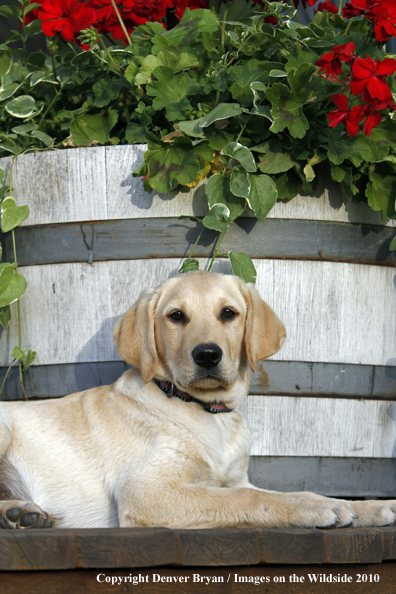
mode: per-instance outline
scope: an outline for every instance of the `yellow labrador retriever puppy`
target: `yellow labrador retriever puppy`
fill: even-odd
[[[144,291],[138,300],[116,325],[114,336],[120,355],[134,367],[111,386],[96,388],[55,400],[37,402],[0,404],[0,449],[2,482],[10,491],[12,499],[0,503],[0,524],[2,528],[64,527],[165,526],[172,528],[203,528],[244,526],[287,527],[380,526],[395,522],[396,502],[348,502],[307,493],[285,494],[257,489],[248,480],[247,471],[251,440],[247,424],[239,410],[248,392],[249,368],[254,369],[256,362],[272,355],[279,349],[286,335],[283,324],[255,290],[236,277],[215,273],[192,272],[170,279],[156,289]]]

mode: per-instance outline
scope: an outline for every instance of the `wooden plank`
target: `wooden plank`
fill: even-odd
[[[334,563],[371,563],[369,562],[381,563],[383,556],[383,546],[381,534],[377,529],[369,529],[362,531],[359,529],[354,529],[350,528],[345,534],[342,530],[326,531],[324,535],[327,549],[327,562]]]
[[[204,195],[204,185],[200,184],[197,188],[162,195],[144,192],[141,179],[132,177],[132,171],[142,163],[145,145],[124,145],[120,146],[79,148],[22,155],[16,159],[13,174],[16,198],[19,204],[29,204],[32,213],[22,225],[33,225],[71,221],[90,221],[125,218],[177,216],[182,214],[200,216],[207,214],[207,207]],[[343,204],[337,183],[323,178],[315,196],[299,196],[288,202],[278,202],[268,216],[274,218],[338,221],[382,225],[380,213],[374,212],[364,203]],[[9,158],[2,158],[0,166],[6,167],[9,162]],[[396,221],[388,221],[387,225],[395,227]],[[86,200],[86,196],[94,196],[95,200]]]
[[[396,366],[396,295],[393,268],[328,262],[277,260],[254,260],[258,273],[257,287],[262,296],[274,309],[285,324],[289,337],[272,360]],[[117,318],[128,309],[143,288],[157,285],[170,276],[177,274],[180,259],[164,259],[97,262],[93,264],[77,263],[22,267],[20,271],[27,279],[28,287],[21,304],[24,348],[37,351],[36,365],[118,360],[112,339],[112,329]],[[17,319],[13,305],[14,314],[7,337],[0,346],[0,365],[7,365],[10,351],[17,343]],[[214,269],[222,272],[231,270],[228,260],[215,263]],[[207,260],[201,260],[201,269],[205,266]]]
[[[226,594],[254,594],[258,591],[268,594],[312,594],[394,594],[395,563],[384,564],[344,565],[261,565],[249,567],[209,568],[157,568],[140,571],[125,569],[108,570],[104,572],[99,569],[87,570],[40,572],[2,573],[1,578],[2,594],[18,594],[28,590],[30,594],[40,594],[44,592],[60,594],[69,594],[75,592],[110,594],[117,591],[133,592],[137,589],[143,594],[198,594],[221,591]]]
[[[337,457],[392,458],[394,454],[394,445],[396,437],[396,424],[393,418],[394,403],[384,400],[358,400],[321,398],[275,397],[249,396],[244,411],[253,434],[253,446],[250,455],[259,456],[292,456]]]
[[[97,223],[74,223],[45,226],[20,227],[15,231],[18,250],[18,261],[20,265],[28,265],[64,262],[75,262],[162,257],[183,257],[195,243],[201,230],[201,225],[191,221],[168,218],[146,218],[108,221]],[[396,232],[392,228],[313,221],[268,219],[261,224],[245,216],[231,227],[222,244],[225,252],[231,251],[238,252],[246,250],[247,240],[249,255],[256,258],[292,258],[315,259],[321,261],[343,261],[359,263],[378,263],[392,265],[396,264],[396,252],[388,251],[391,241]],[[218,236],[217,232],[205,230],[195,249],[195,257],[208,257],[212,251]],[[7,233],[4,238],[4,261],[13,261],[12,233]]]
[[[257,530],[247,528],[242,531],[237,528],[231,528],[229,529],[203,530],[178,530],[177,533],[180,551],[180,560],[182,565],[194,567],[199,566],[244,565],[250,565],[259,563],[262,558],[260,551],[258,535]]]
[[[326,543],[323,530],[309,530],[297,529],[293,531],[277,529],[271,530],[261,530],[262,552],[262,556],[266,563],[288,563],[293,564],[316,563],[326,563],[327,557]]]
[[[310,396],[317,395],[355,398],[360,397],[377,399],[381,398],[396,399],[396,368],[367,365],[355,365],[328,363],[313,363],[267,360],[256,365],[256,374],[251,373],[250,393],[257,395],[287,395]],[[58,397],[97,386],[113,384],[130,365],[122,361],[103,361],[101,362],[73,363],[46,365],[32,365],[25,375],[25,387],[29,397]],[[18,369],[14,367],[10,372],[2,393],[2,400],[22,399],[23,395],[20,385]],[[0,386],[7,371],[7,367],[0,367]]]
[[[346,458],[298,456],[251,456],[249,462],[249,477],[251,482],[260,488],[284,492],[303,491],[312,491],[322,495],[343,498],[347,497],[372,498],[386,498],[393,499],[396,491],[395,463],[393,458],[360,458],[356,457]],[[396,542],[391,546],[396,547]]]
[[[256,528],[223,529],[171,530],[164,528],[111,528],[103,529],[15,530],[2,530],[0,536],[1,557],[0,562],[0,571],[17,571],[103,568],[139,568],[175,565],[190,567],[253,565],[267,563],[275,564],[344,563],[380,563],[386,554],[388,560],[394,559],[394,551],[385,543],[395,532],[396,528],[339,529],[325,531],[317,530],[287,529],[267,530]]]

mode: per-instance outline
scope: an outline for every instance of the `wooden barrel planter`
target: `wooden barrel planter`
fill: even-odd
[[[246,251],[253,257],[258,273],[257,288],[285,323],[289,336],[279,354],[257,365],[245,411],[254,434],[250,473],[252,482],[265,488],[283,490],[311,490],[328,495],[346,497],[394,497],[396,490],[395,457],[396,421],[396,287],[395,256],[388,249],[396,230],[393,222],[382,225],[380,219],[362,204],[343,206],[334,188],[326,187],[316,197],[299,197],[288,203],[278,203],[261,226],[248,214],[233,225],[223,242],[224,251]],[[143,288],[159,284],[177,271],[199,235],[199,225],[178,215],[204,216],[207,211],[203,186],[169,195],[146,194],[132,172],[142,161],[144,146],[85,148],[23,155],[14,162],[13,179],[17,204],[29,204],[31,215],[16,232],[18,262],[29,286],[21,302],[23,348],[37,350],[38,356],[26,375],[26,390],[30,398],[56,397],[115,381],[127,367],[114,350],[112,335],[113,323],[135,300]],[[132,592],[137,582],[140,592],[184,592],[223,591],[247,594],[265,582],[266,592],[288,593],[293,579],[293,592],[319,592],[323,594],[345,591],[342,582],[335,591],[330,575],[348,576],[348,592],[391,593],[394,564],[381,562],[396,560],[396,529],[294,530],[178,530],[137,529],[2,531],[0,542],[0,584],[4,594],[18,593],[29,583],[29,592],[56,591],[115,592],[112,579],[124,578],[116,589]],[[0,347],[0,376],[4,374],[17,339],[16,311],[8,334],[2,333]],[[214,248],[216,233],[205,231],[195,252],[203,268]],[[3,399],[22,398],[16,369],[3,393]],[[2,237],[4,261],[13,261],[10,235]],[[214,268],[230,273],[228,261],[219,259]],[[307,585],[309,572],[318,576],[318,583]],[[10,161],[2,158],[0,166],[7,169]]]
[[[261,487],[282,490],[311,490],[331,496],[394,497],[396,490],[395,457],[396,421],[396,289],[395,253],[389,252],[389,244],[396,231],[394,220],[382,225],[379,215],[361,203],[343,206],[335,188],[328,185],[316,197],[298,197],[288,203],[278,203],[261,226],[250,216],[240,218],[223,240],[224,251],[245,251],[253,257],[258,273],[257,286],[264,299],[273,307],[287,327],[288,339],[278,354],[257,365],[245,411],[254,434],[250,479]],[[135,300],[143,288],[161,283],[177,270],[197,238],[201,226],[178,215],[204,216],[207,211],[203,186],[169,195],[148,194],[143,191],[141,179],[132,177],[132,172],[143,159],[143,145],[83,148],[18,156],[13,170],[16,204],[29,204],[30,216],[16,232],[18,262],[29,286],[21,302],[23,348],[37,350],[37,358],[26,375],[26,392],[32,397],[56,397],[115,381],[127,366],[115,352],[112,336],[113,323]],[[17,342],[16,313],[7,335],[3,332],[0,349],[2,376],[10,360],[10,352]],[[206,230],[195,252],[203,267],[214,248],[216,233]],[[6,385],[3,399],[22,398],[16,370]],[[13,261],[10,235],[3,237],[4,261]],[[230,272],[228,261],[218,261],[214,269]],[[2,158],[0,165],[7,170],[10,161]]]

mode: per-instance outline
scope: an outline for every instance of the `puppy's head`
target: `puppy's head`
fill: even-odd
[[[118,322],[115,328],[114,336],[119,353],[128,362],[140,369],[144,382],[148,382],[154,377],[165,379],[190,392],[202,395],[203,391],[223,390],[229,388],[241,377],[246,377],[248,364],[253,371],[256,362],[272,355],[280,348],[286,335],[285,328],[274,312],[261,298],[256,290],[234,276],[196,271],[171,278],[156,289],[143,292],[136,303]]]

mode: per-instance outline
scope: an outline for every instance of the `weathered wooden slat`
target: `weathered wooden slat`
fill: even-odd
[[[268,594],[305,594],[345,594],[394,594],[395,563],[379,564],[346,565],[342,564],[328,566],[308,565],[259,565],[250,567],[204,568],[156,568],[148,570],[136,571],[125,569],[107,570],[104,574],[99,570],[86,570],[41,572],[3,573],[1,577],[2,593],[7,594],[19,594],[28,588],[30,594],[41,594],[45,592],[64,594],[75,592],[110,594],[118,590],[132,592],[137,589],[143,594],[198,594],[220,590],[228,594],[254,594],[259,590]],[[314,577],[318,580],[315,584]]]
[[[297,529],[293,531],[277,530],[261,530],[262,554],[266,563],[288,563],[292,564],[319,563],[326,563],[327,559],[327,552],[324,531],[320,530],[309,530]]]
[[[341,531],[336,534],[332,531],[326,531],[324,535],[326,544],[327,554],[327,561],[333,563],[368,563],[372,562],[381,563],[383,556],[383,544],[380,531],[374,530],[363,531],[350,528],[347,533],[342,533]]]
[[[165,195],[144,192],[141,179],[132,177],[132,171],[142,163],[145,145],[75,148],[67,150],[28,154],[18,157],[14,165],[13,180],[16,198],[19,204],[30,204],[31,215],[22,225],[36,225],[75,221],[84,222],[110,219],[190,215],[202,216],[208,213],[202,184],[188,191],[175,192]],[[359,202],[343,205],[337,183],[323,178],[315,196],[299,196],[288,202],[276,204],[269,214],[269,218],[281,218],[351,222],[382,225],[380,213],[375,213],[365,204]],[[10,159],[4,157],[0,162],[0,167],[8,169]],[[386,225],[395,226],[395,221],[388,221]],[[93,200],[86,200],[87,196],[93,196]]]
[[[291,456],[389,458],[394,457],[394,445],[396,437],[396,403],[383,400],[361,400],[322,398],[275,397],[249,396],[245,407],[246,415],[253,434],[253,445],[251,454],[255,456]]]
[[[20,265],[28,265],[67,262],[84,262],[161,257],[183,257],[194,245],[201,230],[201,225],[188,220],[174,218],[146,218],[89,223],[79,223],[31,227],[21,227],[15,231],[18,250],[18,261]],[[392,265],[396,262],[396,252],[388,251],[391,241],[396,232],[391,228],[365,225],[297,220],[268,219],[261,224],[250,218],[241,218],[231,227],[222,244],[224,251],[240,252],[248,248],[249,255],[256,258],[297,258],[364,263],[378,263]],[[195,257],[207,257],[212,253],[218,233],[206,229],[195,249]],[[13,262],[12,236],[9,232],[4,239],[4,260]]]
[[[335,397],[396,399],[396,368],[367,365],[355,365],[328,363],[314,363],[267,360],[256,365],[256,374],[251,373],[250,393],[257,395],[295,395],[302,396],[325,395]],[[57,397],[103,385],[111,385],[130,366],[122,361],[94,362],[31,366],[25,375],[25,386],[28,397]],[[18,370],[15,365],[8,375],[2,394],[2,400],[23,399]],[[7,367],[0,367],[0,386],[7,371]]]
[[[163,567],[157,573],[163,572],[166,565],[175,565],[187,567],[228,566],[241,566],[263,564],[302,564],[379,563],[386,557],[388,561],[394,559],[394,551],[388,544],[390,539],[394,537],[395,528],[344,529],[324,531],[318,530],[284,529],[270,530],[246,528],[226,529],[171,530],[164,528],[115,528],[109,529],[73,529],[21,531],[0,531],[0,571],[21,571],[60,570],[99,568],[104,573],[111,568],[134,568]]]
[[[396,367],[396,294],[393,269],[388,267],[326,262],[279,260],[254,260],[258,272],[257,287],[261,295],[275,310],[286,326],[288,338],[272,360],[376,365]],[[23,348],[37,351],[36,365],[40,365],[118,360],[118,356],[113,345],[112,332],[115,321],[135,300],[142,289],[159,284],[179,270],[180,259],[158,259],[98,262],[92,264],[78,263],[20,267],[20,271],[27,278],[28,288],[21,302]],[[17,317],[14,313],[9,332],[0,343],[0,361],[3,366],[9,362],[9,354],[17,342]],[[230,271],[229,261],[218,261],[214,270]],[[201,260],[202,269],[207,261]]]
[[[251,456],[249,463],[249,475],[251,482],[261,488],[285,492],[302,491],[313,491],[319,494],[336,497],[383,498],[394,499],[396,490],[395,462],[393,458],[385,459],[352,457],[348,458],[283,456]]]
[[[230,529],[208,530],[178,530],[177,533],[180,550],[180,561],[182,565],[194,567],[195,566],[215,566],[234,565],[238,564],[245,565],[251,565],[259,563],[263,559],[260,550],[259,535],[255,529],[244,529],[241,531],[237,528]]]
[[[2,594],[19,594],[28,589],[29,594],[41,594],[45,592],[60,594],[68,594],[72,592],[88,594],[94,593],[109,594],[118,590],[132,592],[136,589],[143,594],[198,594],[220,590],[228,594],[255,594],[258,590],[270,594],[311,594],[368,594],[394,594],[395,563],[380,564],[344,565],[346,564],[326,565],[259,565],[250,567],[204,568],[157,568],[139,571],[124,569],[105,570],[105,574],[99,570],[87,570],[13,573],[9,572],[1,573]]]

